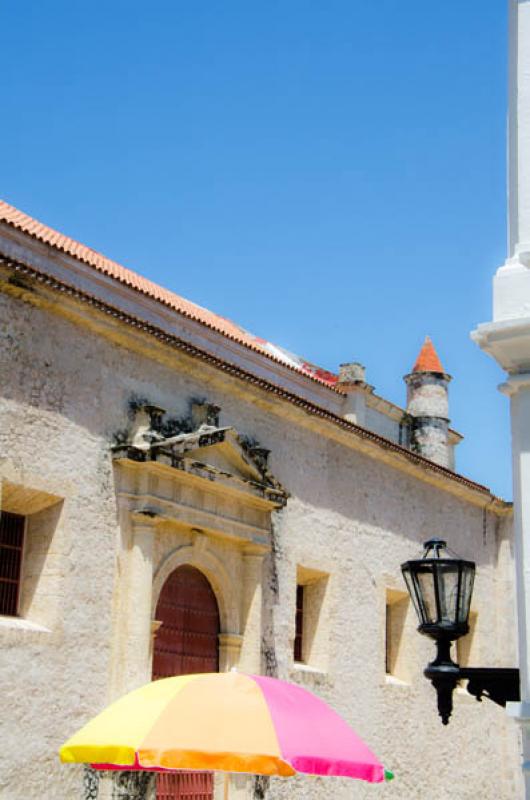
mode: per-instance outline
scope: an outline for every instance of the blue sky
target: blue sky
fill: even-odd
[[[105,2],[9,0],[0,6],[3,60],[1,196],[21,209],[160,283],[331,370],[348,360],[361,360],[377,392],[402,405],[405,398],[402,376],[410,369],[426,333],[432,336],[446,370],[455,377],[451,386],[451,423],[467,437],[458,450],[458,470],[511,498],[508,405],[496,389],[503,372],[469,340],[469,330],[491,318],[491,278],[505,256],[506,3],[502,0],[447,0],[442,4],[421,0],[268,0]]]

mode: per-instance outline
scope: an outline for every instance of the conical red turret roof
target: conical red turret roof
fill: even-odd
[[[445,373],[444,369],[432,342],[429,336],[426,336],[425,340],[413,368],[412,372],[428,372]]]

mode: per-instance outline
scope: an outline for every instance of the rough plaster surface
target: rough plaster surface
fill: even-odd
[[[341,712],[398,778],[393,784],[377,787],[335,779],[302,778],[284,782],[272,779],[269,797],[331,798],[387,798],[512,800],[520,794],[516,730],[499,707],[457,694],[452,725],[444,729],[436,716],[434,692],[421,674],[434,648],[417,634],[411,608],[404,629],[411,684],[389,683],[385,675],[385,590],[403,588],[398,568],[430,536],[444,534],[458,553],[479,563],[474,600],[478,629],[494,632],[479,639],[487,644],[480,661],[499,666],[515,664],[511,537],[512,523],[356,450],[323,434],[317,427],[294,423],[282,404],[246,391],[244,384],[171,352],[160,362],[156,351],[134,352],[46,310],[0,294],[0,364],[4,375],[0,403],[0,468],[2,477],[14,484],[63,499],[41,539],[51,543],[34,593],[40,629],[19,629],[7,618],[0,619],[0,675],[4,711],[0,725],[0,797],[10,800],[37,798],[64,800],[80,797],[81,769],[60,765],[55,753],[62,741],[108,702],[129,681],[144,680],[150,655],[127,649],[127,608],[143,628],[133,627],[135,642],[144,642],[156,602],[156,575],[179,551],[207,572],[222,564],[214,588],[224,612],[223,635],[233,634],[231,655],[239,654],[241,668],[254,666],[263,639],[263,668],[313,689]],[[128,425],[127,408],[132,396],[145,398],[177,417],[188,414],[190,398],[205,398],[221,407],[221,424],[230,425],[270,449],[270,469],[291,495],[284,509],[273,514],[274,550],[261,561],[245,558],[243,545],[226,537],[202,537],[185,525],[166,522],[153,531],[152,543],[142,528],[143,551],[134,551],[134,529],[125,506],[118,508],[110,445],[114,434]],[[300,567],[328,574],[321,612],[317,664],[302,667],[292,664],[296,575]],[[239,778],[234,788],[243,797],[249,785]],[[32,603],[26,605],[30,623]]]

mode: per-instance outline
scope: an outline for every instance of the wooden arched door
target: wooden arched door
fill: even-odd
[[[167,579],[162,589],[156,608],[155,619],[162,623],[155,637],[153,659],[153,680],[175,675],[218,671],[219,664],[218,638],[220,626],[218,605],[213,591],[209,582],[202,572],[192,566],[186,565],[177,568]],[[213,800],[213,777],[211,773],[190,772],[178,774],[158,774],[157,779],[157,800]]]

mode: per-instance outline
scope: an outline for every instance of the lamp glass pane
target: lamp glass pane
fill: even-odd
[[[424,624],[432,624],[438,622],[438,616],[434,583],[434,575],[431,567],[427,567],[419,570],[416,576],[423,603],[424,615],[422,620]]]
[[[461,589],[460,596],[459,623],[465,623],[468,619],[473,587],[475,570],[473,565],[462,564],[462,570]]]
[[[404,567],[402,571],[409,594],[411,598],[417,615],[421,624],[423,620],[417,597],[416,590],[413,579],[411,574],[410,567]]]
[[[436,567],[440,607],[439,611],[440,615],[439,622],[448,625],[454,625],[457,621],[458,594],[459,580],[459,563],[453,563],[445,564],[440,562]]]

